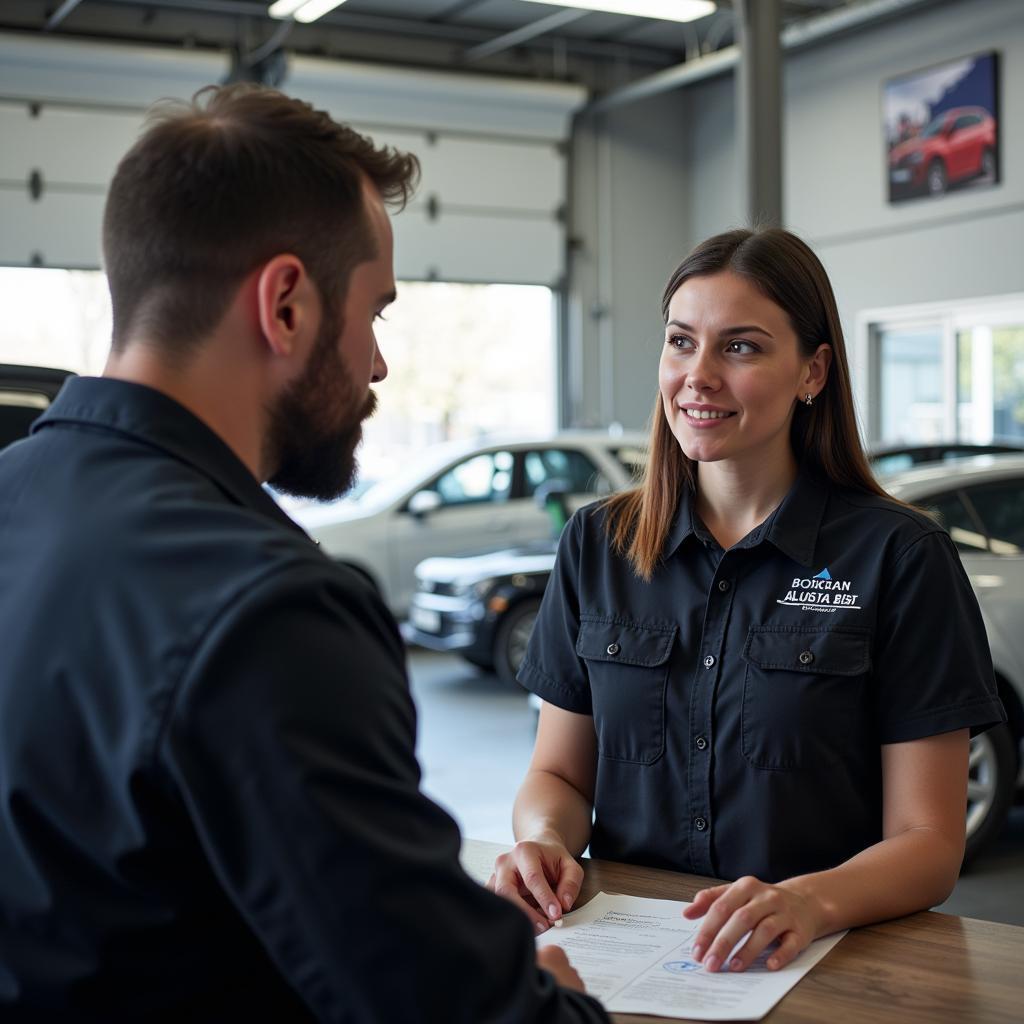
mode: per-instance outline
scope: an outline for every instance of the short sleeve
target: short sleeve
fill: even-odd
[[[579,583],[585,509],[575,513],[561,535],[552,576],[548,583],[527,651],[517,676],[518,682],[546,702],[575,713],[593,715],[589,679],[585,664],[576,652],[580,621]]]
[[[904,742],[967,727],[975,735],[1005,720],[1005,713],[997,693],[990,652],[979,606],[955,548],[946,533],[933,530],[908,543],[896,556],[880,605],[873,664],[877,721],[881,743]]]

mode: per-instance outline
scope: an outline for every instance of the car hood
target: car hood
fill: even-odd
[[[520,573],[524,574],[550,572],[554,564],[557,545],[555,541],[545,541],[534,544],[475,556],[455,557],[431,557],[418,564],[416,571],[417,578],[432,580],[437,583],[457,583],[470,584],[489,578]]]
[[[890,152],[890,163],[894,164],[898,163],[916,151],[923,151],[929,148],[929,144],[934,140],[930,139],[912,138],[894,147]]]

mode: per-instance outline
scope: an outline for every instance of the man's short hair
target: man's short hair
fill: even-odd
[[[361,185],[367,178],[386,202],[401,206],[408,202],[420,170],[416,157],[382,146],[299,100],[270,89],[244,84],[201,89],[189,103],[164,102],[155,109],[144,133],[119,164],[108,193],[103,224],[104,261],[113,303],[113,349],[121,351],[132,336],[141,336],[165,348],[169,355],[184,356],[218,324],[246,274],[279,253],[299,256],[318,289],[326,312],[337,315],[351,269],[376,255]]]

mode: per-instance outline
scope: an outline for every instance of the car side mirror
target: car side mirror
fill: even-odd
[[[553,531],[556,536],[560,534],[569,518],[567,503],[567,497],[571,490],[571,485],[569,481],[562,479],[550,479],[539,486],[534,493],[534,500],[538,507],[547,512],[551,522]]]
[[[443,502],[437,491],[427,490],[421,490],[412,495],[408,502],[407,509],[412,516],[418,519],[422,519],[439,508]]]

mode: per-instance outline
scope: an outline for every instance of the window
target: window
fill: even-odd
[[[431,489],[436,490],[445,505],[460,505],[504,501],[509,497],[512,480],[513,455],[506,451],[476,455],[458,464],[441,476]]]
[[[944,438],[943,343],[941,331],[931,328],[884,330],[880,332],[879,344],[881,364],[881,439],[888,443],[927,443]]]
[[[922,506],[934,516],[948,533],[959,550],[965,553],[976,553],[988,550],[987,539],[980,525],[965,505],[958,492],[951,492],[928,499]]]
[[[967,300],[957,303],[879,311],[865,314],[866,330],[865,376],[859,383],[867,391],[868,435],[872,446],[922,445],[954,442],[981,445],[1003,442],[1024,443],[1024,295],[987,300]]]
[[[639,483],[642,478],[648,459],[648,454],[645,448],[634,446],[626,446],[612,451],[614,456],[624,468],[628,471],[635,482]]]
[[[1009,555],[1020,555],[1024,546],[1024,479],[1013,479],[973,488],[967,492],[969,500],[983,523],[990,539],[991,549],[994,554]]]
[[[611,489],[610,484],[594,465],[590,458],[580,451],[557,449],[552,448],[527,452],[524,457],[524,478],[523,483],[524,497],[532,496],[540,485],[556,480],[565,482],[565,490],[569,493],[584,493],[607,494]]]

